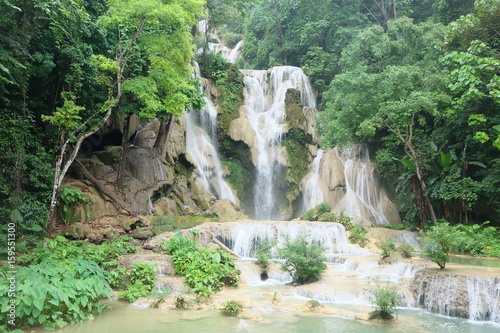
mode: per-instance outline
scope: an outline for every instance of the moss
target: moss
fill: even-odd
[[[251,172],[243,167],[242,163],[239,159],[230,157],[222,163],[229,169],[229,174],[226,180],[231,184],[232,188],[236,191],[239,198],[242,198],[244,194],[246,186],[250,184],[249,182],[251,178]]]
[[[297,128],[304,129],[306,124],[306,119],[304,115],[303,109],[303,105],[301,104],[300,95],[300,91],[296,89],[288,89],[286,93],[285,100],[285,113],[286,117],[285,120],[289,128]]]
[[[309,151],[306,145],[312,143],[312,138],[301,130],[295,128],[290,130],[286,135],[283,143],[286,148],[287,152],[289,165],[287,169],[287,180],[291,183],[298,185],[307,174],[312,159]]]

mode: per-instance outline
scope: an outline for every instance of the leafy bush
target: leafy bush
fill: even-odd
[[[102,312],[102,306],[98,301],[104,297],[110,297],[111,289],[107,282],[108,273],[92,261],[73,258],[56,262],[51,258],[44,258],[37,264],[19,268],[16,275],[16,295],[15,299],[16,305],[16,327],[22,327],[44,325],[46,329],[51,329],[77,323],[93,318],[92,314]],[[8,292],[9,288],[7,279],[2,278],[0,284],[0,308],[2,314],[7,314],[9,310],[9,303]],[[2,320],[0,326],[1,331],[6,331],[5,325],[6,321]]]
[[[148,296],[149,293],[150,295],[151,289],[147,286],[145,285],[140,281],[135,282],[135,283],[128,286],[126,291],[120,293],[118,297],[120,300],[124,300],[130,303],[132,303],[136,301],[139,297],[144,297]]]
[[[312,209],[304,213],[302,217],[301,218],[302,220],[313,221],[318,221],[321,216],[326,213],[330,213],[331,211],[331,207],[329,204],[325,203],[320,203]],[[335,219],[331,219],[327,221],[335,221]],[[326,214],[325,217],[327,216]]]
[[[411,244],[403,244],[401,245],[396,249],[402,253],[403,257],[407,258],[411,258],[413,254],[414,250],[413,246],[409,245]]]
[[[333,213],[329,212],[325,213],[324,213],[319,216],[318,221],[325,222],[334,222],[336,221],[336,217]]]
[[[44,243],[39,244],[32,252],[23,256],[18,259],[18,263],[27,265],[40,263],[45,257],[57,261],[76,258],[85,258],[90,261],[94,261],[104,269],[109,269],[116,266],[118,257],[127,253],[133,253],[138,248],[131,243],[133,239],[129,237],[118,238],[114,240],[97,245],[83,241],[77,241],[69,242],[65,237],[57,236],[53,239],[46,238]]]
[[[367,232],[363,227],[352,224],[351,228],[347,230],[350,230],[350,235],[349,240],[353,243],[361,245],[359,246],[363,246],[365,245],[367,240],[366,237]]]
[[[88,200],[82,191],[78,188],[70,184],[66,184],[61,187],[60,196],[60,200],[58,204],[58,212],[63,222],[67,224],[75,222],[74,207],[78,204],[87,202]]]
[[[239,271],[236,270],[231,255],[219,249],[213,251],[203,248],[199,248],[193,240],[185,238],[181,236],[174,236],[166,246],[166,252],[172,256],[172,260],[174,267],[176,273],[184,275],[186,284],[199,296],[208,297],[217,291],[221,290],[224,285],[230,285],[234,286],[238,285],[239,279]]]
[[[382,243],[380,247],[382,251],[381,255],[382,259],[390,257],[392,254],[396,249],[396,244],[391,240],[389,240],[383,243]]]
[[[320,278],[320,274],[326,269],[326,265],[323,261],[327,260],[323,254],[326,249],[314,243],[310,244],[306,241],[306,236],[299,236],[298,238],[292,241],[288,239],[286,240],[284,248],[278,250],[280,257],[286,260],[282,265],[282,269],[292,275],[293,283],[303,284],[316,281]]]
[[[234,301],[230,300],[228,301],[226,301],[222,306],[221,310],[220,310],[223,315],[230,316],[237,316],[242,310],[242,308],[240,304]]]
[[[424,248],[423,252],[425,256],[438,265],[442,269],[444,269],[446,264],[449,260],[448,254],[456,248],[460,234],[455,226],[450,226],[448,222],[441,222],[432,227],[431,229],[423,232],[421,239],[424,244]]]
[[[266,238],[266,239],[261,240],[257,243],[256,247],[256,251],[257,259],[256,263],[261,269],[261,273],[267,272],[268,267],[269,263],[269,259],[271,258],[271,249],[275,246],[275,242],[272,241]]]
[[[396,307],[402,305],[402,297],[398,293],[397,286],[390,286],[382,287],[378,286],[376,289],[372,289],[371,292],[375,299],[372,301],[372,305],[377,309],[370,313],[370,319],[378,318],[388,320],[393,319],[396,312]]]

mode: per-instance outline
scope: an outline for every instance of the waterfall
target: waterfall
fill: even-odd
[[[500,322],[500,277],[476,276],[471,276],[453,273],[446,274],[434,271],[422,270],[417,272],[409,284],[413,289],[413,302],[410,298],[409,306],[420,306],[432,312],[448,316],[466,318],[474,320]]]
[[[231,188],[224,179],[224,174],[221,162],[215,145],[216,141],[216,123],[217,111],[209,99],[205,96],[206,105],[200,110],[199,115],[196,111],[192,110],[186,115],[186,149],[196,167],[199,178],[204,187],[219,199],[228,199],[234,203],[237,202]],[[196,77],[200,77],[198,65],[196,63]]]
[[[221,54],[223,58],[229,62],[230,63],[235,63],[239,57],[241,53],[241,48],[243,44],[243,41],[239,41],[235,46],[233,49],[231,49],[222,44],[218,43],[208,43],[208,48],[210,52],[210,53],[217,54]]]
[[[315,108],[315,98],[309,80],[300,68],[288,66],[282,67],[274,67],[268,71],[256,70],[241,70],[244,75],[246,116],[255,134],[256,148],[257,155],[254,159],[257,171],[254,195],[255,214],[257,219],[261,220],[272,219],[275,214],[276,204],[274,189],[274,183],[283,158],[286,154],[281,144],[281,138],[285,131],[284,117],[285,113],[285,99],[286,91],[291,88],[298,89],[301,93],[301,100],[303,105]]]
[[[342,224],[336,223],[312,222],[241,222],[232,224],[225,223],[224,226],[218,225],[214,225],[210,228],[215,237],[220,240],[239,255],[244,258],[251,258],[255,257],[255,247],[259,240],[267,239],[276,241],[276,248],[282,248],[287,238],[293,240],[302,235],[306,235],[308,243],[316,243],[326,248],[325,255],[329,256],[341,254],[352,254],[365,255],[370,253],[367,250],[349,243],[345,230]],[[277,259],[277,253],[273,250],[273,257]]]
[[[469,319],[475,320],[500,322],[500,278],[488,278],[469,276],[467,279],[467,285],[469,304]]]
[[[375,220],[376,224],[384,224],[389,223],[386,218],[383,212],[381,190],[382,189],[378,175],[374,163],[370,161],[368,149],[366,145],[354,145],[345,150],[342,155],[336,147],[337,155],[344,165],[344,171],[346,186],[346,193],[344,199],[346,213],[351,216],[366,217],[362,210],[366,208]]]
[[[310,210],[316,206],[324,201],[324,196],[322,191],[319,185],[319,171],[321,159],[323,155],[323,150],[320,149],[317,154],[313,161],[312,166],[312,170],[309,175],[306,176],[305,180],[303,195],[304,199],[304,211]]]

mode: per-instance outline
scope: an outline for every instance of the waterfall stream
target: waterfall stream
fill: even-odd
[[[206,96],[204,97],[206,104],[199,112],[192,110],[186,115],[186,149],[196,166],[198,176],[203,186],[219,199],[228,199],[235,204],[236,199],[231,188],[224,179],[224,174],[222,166],[216,146],[216,136],[217,124],[216,122],[217,112],[210,99]],[[200,77],[199,69],[196,65],[196,77]]]
[[[254,159],[257,171],[254,193],[255,215],[258,220],[269,220],[277,217],[275,190],[275,182],[280,166],[284,165],[285,150],[281,145],[282,136],[286,130],[284,121],[285,115],[285,96],[288,89],[293,88],[300,91],[302,104],[311,107],[315,108],[315,97],[309,80],[299,68],[289,66],[275,67],[267,71],[257,70],[241,70],[244,75],[246,116],[255,134],[256,157]]]

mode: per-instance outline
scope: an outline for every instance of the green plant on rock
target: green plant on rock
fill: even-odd
[[[381,255],[382,259],[390,257],[396,249],[396,244],[391,240],[385,241],[387,242],[382,243],[380,247],[382,251]]]
[[[421,239],[424,244],[423,252],[426,257],[437,264],[442,269],[444,269],[446,264],[449,260],[448,254],[456,248],[460,237],[460,234],[456,226],[450,226],[448,222],[440,222],[432,227],[431,229],[423,232]]]
[[[89,201],[80,188],[78,188],[70,184],[66,184],[61,187],[60,195],[60,199],[58,207],[57,206],[59,215],[64,223],[69,224],[75,222],[75,214],[74,209],[77,204]]]
[[[185,296],[177,296],[174,302],[175,308],[181,310],[188,310],[190,307],[190,305],[188,301]]]
[[[267,273],[268,268],[269,264],[269,260],[271,257],[271,249],[275,246],[276,242],[271,240],[267,238],[264,238],[266,239],[259,240],[256,246],[256,251],[257,259],[256,264],[261,268],[261,272],[263,273]]]
[[[349,239],[352,243],[357,244],[358,244],[363,247],[366,243],[367,241],[366,236],[367,232],[363,227],[352,224],[351,228],[349,229],[350,233]]]
[[[242,307],[238,302],[230,300],[223,303],[221,310],[220,310],[223,315],[230,316],[236,316],[240,314],[242,310]]]
[[[384,287],[378,286],[374,289],[370,290],[374,298],[372,304],[376,309],[370,313],[370,319],[380,319],[389,320],[393,319],[396,312],[396,307],[402,305],[402,299],[401,295],[399,295],[397,287],[389,285]]]
[[[319,245],[314,243],[309,244],[304,235],[303,235],[294,240],[287,239],[284,248],[278,250],[279,256],[285,260],[281,268],[292,275],[292,283],[303,284],[313,282],[319,280],[321,274],[326,268],[324,253],[325,249]]]
[[[405,243],[401,245],[396,249],[406,258],[411,258],[413,254],[414,250],[413,246],[412,246],[409,244]]]
[[[331,206],[328,204],[323,202],[319,204],[312,209],[304,213],[301,218],[302,220],[313,221],[318,221],[322,215],[326,219],[327,217],[329,218],[332,216],[326,214],[331,212]],[[332,217],[332,220],[328,220],[329,221],[335,222],[334,221]],[[327,220],[323,220],[323,221],[327,221]]]

